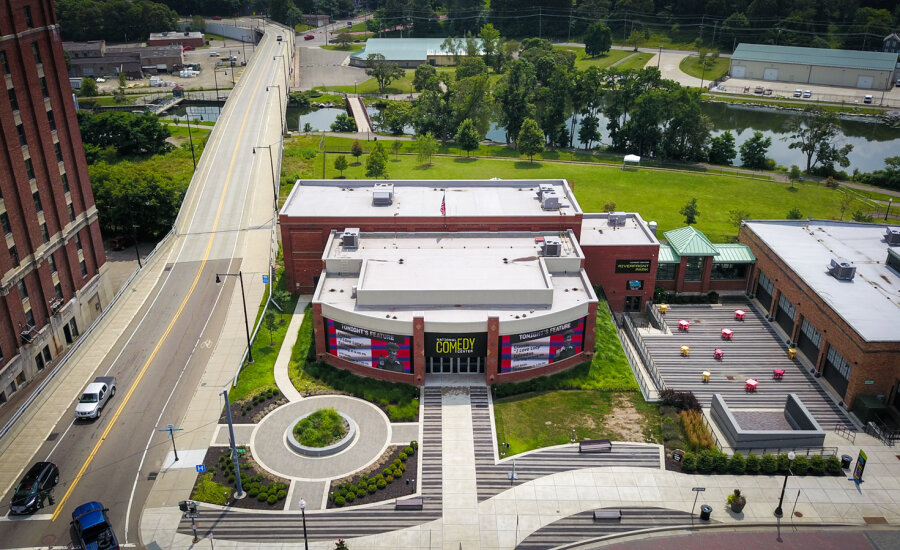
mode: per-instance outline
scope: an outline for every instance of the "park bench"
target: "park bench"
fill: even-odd
[[[610,520],[621,521],[621,510],[617,509],[613,510],[609,509],[603,509],[599,510],[594,510],[593,517],[595,521],[602,520]]]
[[[588,452],[611,452],[612,448],[610,439],[597,439],[595,440],[584,440],[579,442],[579,452],[587,453]]]
[[[423,510],[424,500],[422,497],[415,497],[402,500],[397,500],[395,503],[395,510]]]

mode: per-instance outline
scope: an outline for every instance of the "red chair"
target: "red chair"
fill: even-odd
[[[716,348],[714,351],[714,358],[719,360],[723,359],[724,354],[723,350]]]
[[[758,379],[747,379],[745,382],[745,390],[748,392],[755,392],[757,388],[758,383]]]
[[[721,328],[721,335],[723,339],[727,340],[731,340],[733,335],[733,331],[732,330],[727,328],[723,328],[722,330]]]
[[[741,309],[738,309],[734,311],[734,316],[735,320],[738,320],[743,321],[745,318],[745,311]]]
[[[683,319],[678,321],[679,330],[682,330],[686,332],[689,331],[689,327],[690,325],[689,321]]]
[[[782,369],[774,369],[773,372],[773,379],[778,380],[784,379],[783,378],[784,374],[784,370]]]

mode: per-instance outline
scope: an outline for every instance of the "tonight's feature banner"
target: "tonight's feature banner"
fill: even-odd
[[[411,360],[412,340],[411,336],[389,334],[344,324],[337,321],[326,319],[328,334],[327,342],[328,348],[328,353],[363,366],[397,372],[412,373]]]
[[[532,332],[500,336],[500,348],[501,354],[500,373],[514,372],[544,366],[581,353],[583,345],[585,318],[581,318],[567,323]]]

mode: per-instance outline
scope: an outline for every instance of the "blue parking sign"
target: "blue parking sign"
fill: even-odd
[[[262,280],[264,284],[268,284],[269,282],[269,277],[267,274],[263,274],[265,275],[262,275]]]
[[[203,464],[197,464],[196,467],[196,471],[199,473],[204,473],[206,470],[206,466]]]

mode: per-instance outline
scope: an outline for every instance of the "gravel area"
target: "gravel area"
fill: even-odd
[[[783,411],[765,411],[743,410],[736,410],[732,409],[731,411],[741,428],[747,430],[793,430],[784,415]]]

